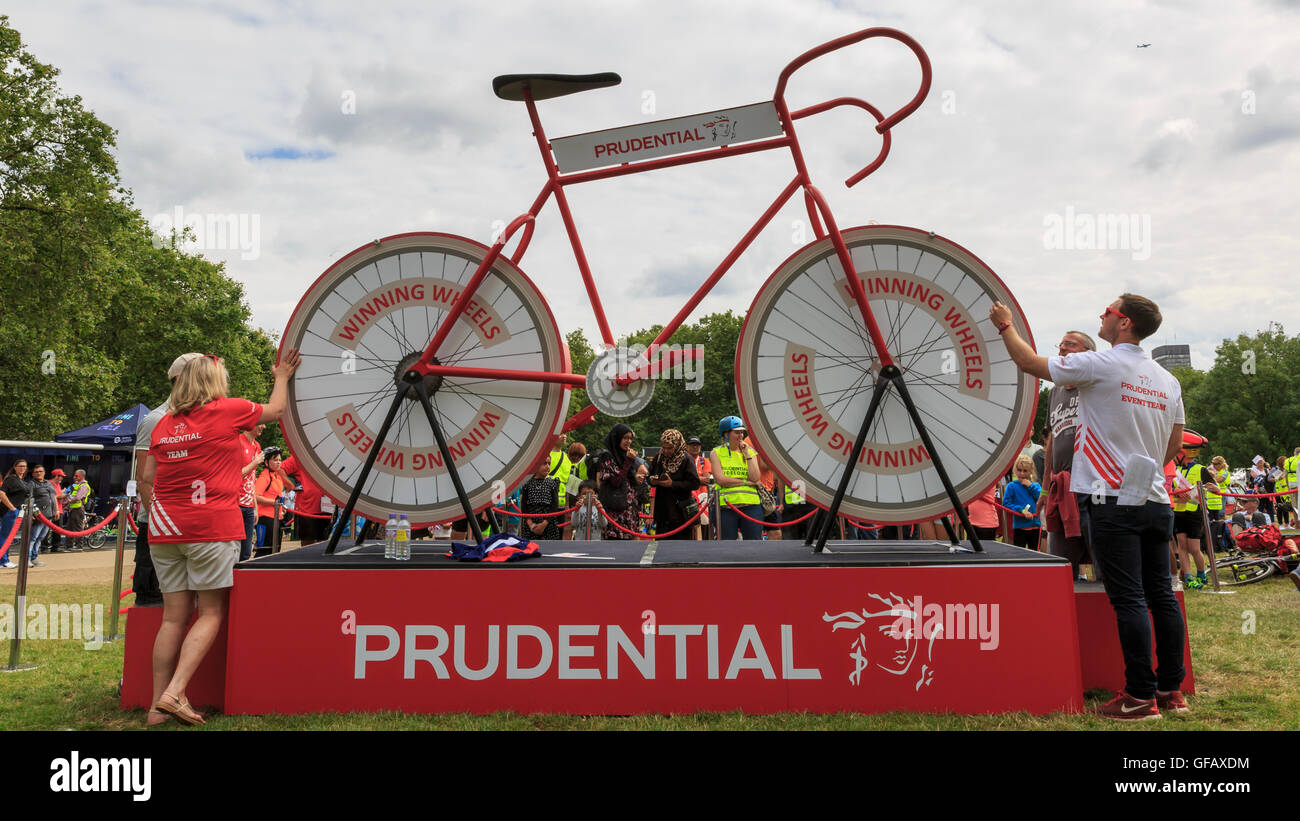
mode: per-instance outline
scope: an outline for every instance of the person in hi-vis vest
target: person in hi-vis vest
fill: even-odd
[[[1295,526],[1296,511],[1300,509],[1297,503],[1297,491],[1300,487],[1297,483],[1297,474],[1300,467],[1300,447],[1297,447],[1292,456],[1284,460],[1284,468],[1287,487],[1290,492],[1288,500],[1292,509],[1288,515],[1290,520],[1286,523]]]
[[[1174,516],[1175,549],[1184,588],[1192,590],[1201,589],[1207,583],[1205,555],[1201,550],[1202,528],[1200,505],[1208,490],[1217,488],[1212,473],[1196,461],[1201,447],[1209,441],[1192,430],[1183,431],[1183,444],[1175,459],[1176,471],[1183,481],[1177,483],[1176,488],[1193,488],[1190,492],[1173,496],[1171,500]],[[1194,576],[1192,571],[1194,564],[1196,571]]]
[[[724,443],[710,453],[711,471],[719,488],[720,500],[720,538],[724,540],[736,540],[738,531],[745,540],[761,540],[764,514],[757,488],[761,476],[757,461],[757,453],[744,442],[746,432],[742,420],[736,416],[729,416],[720,420],[718,429]],[[742,518],[737,511],[750,518]]]

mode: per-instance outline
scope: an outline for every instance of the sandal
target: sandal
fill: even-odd
[[[154,708],[148,711],[146,718],[146,729],[157,727],[168,723],[173,719],[170,714]]]
[[[164,692],[158,702],[154,705],[154,709],[170,715],[180,722],[189,725],[200,725],[206,723],[204,717],[190,706],[187,700],[178,698],[172,694]]]

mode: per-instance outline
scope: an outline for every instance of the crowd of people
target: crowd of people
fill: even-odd
[[[83,469],[76,470],[71,484],[66,488],[61,487],[66,474],[62,469],[54,469],[47,478],[45,465],[37,464],[29,468],[27,460],[20,458],[12,462],[4,475],[0,498],[4,511],[0,524],[0,544],[9,544],[0,553],[0,569],[16,569],[19,565],[10,558],[15,542],[21,541],[19,511],[30,498],[36,511],[55,524],[72,531],[81,531],[85,528],[87,508],[91,501],[91,489]],[[89,549],[85,537],[74,537],[65,541],[38,517],[34,516],[30,526],[26,551],[20,544],[12,556],[20,561],[26,558],[30,567],[46,566],[40,559],[41,552],[79,552]],[[48,537],[51,546],[45,548]]]
[[[504,516],[506,528],[535,539],[629,540],[651,535],[658,539],[693,540],[713,538],[710,515],[716,516],[717,539],[804,538],[811,506],[790,487],[785,486],[757,452],[740,417],[728,416],[718,422],[719,444],[706,454],[699,436],[686,437],[676,429],[663,430],[652,455],[637,447],[635,432],[623,422],[613,426],[599,449],[589,454],[581,442],[570,444],[562,433],[549,454],[540,459],[531,476],[509,500],[504,511],[518,511],[526,516]],[[453,538],[464,533],[463,520],[452,526]],[[716,511],[710,512],[711,491],[718,501]],[[851,524],[850,539],[859,536]]]

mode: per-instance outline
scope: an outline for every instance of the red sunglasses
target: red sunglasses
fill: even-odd
[[[1113,314],[1121,318],[1131,322],[1133,321],[1121,312],[1109,306],[1108,306],[1103,314],[1099,318],[1104,321],[1107,316]]]

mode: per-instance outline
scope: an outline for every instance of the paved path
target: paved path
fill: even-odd
[[[97,551],[66,553],[40,554],[40,560],[47,566],[28,568],[28,588],[39,585],[92,584],[100,583],[111,587],[113,577],[115,548],[105,548]],[[130,589],[131,575],[134,571],[134,542],[126,544],[124,552],[122,582],[123,589]],[[0,587],[16,584],[18,568],[6,570],[0,569]],[[282,549],[286,550],[300,547],[299,542],[282,542]]]

